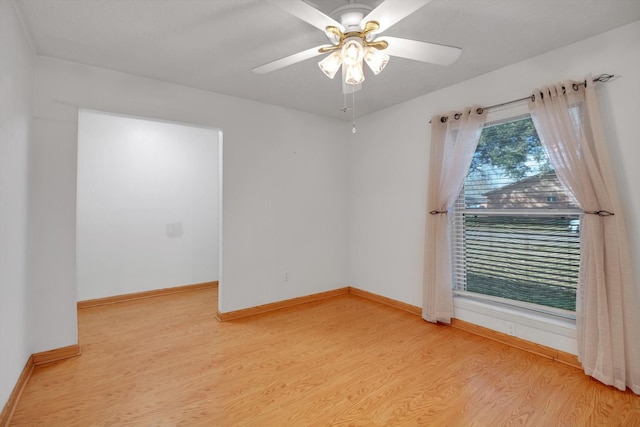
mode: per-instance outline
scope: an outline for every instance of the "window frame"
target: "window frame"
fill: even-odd
[[[542,318],[563,320],[575,324],[576,315],[574,311],[500,297],[456,289],[456,282],[457,278],[455,265],[457,261],[456,253],[460,251],[463,244],[456,234],[460,226],[455,224],[456,220],[464,217],[457,213],[466,213],[470,214],[479,213],[478,209],[468,209],[464,207],[464,198],[461,191],[454,208],[454,213],[450,218],[452,238],[452,267],[454,268],[452,293],[454,298],[454,308],[458,299],[466,302],[492,306],[500,311],[505,310],[509,312],[519,312],[526,317],[534,316]],[[512,106],[504,108],[498,108],[489,112],[486,120],[485,127],[498,125],[531,116],[526,103]],[[583,213],[580,209],[566,209],[542,210],[535,212],[535,216],[578,215],[581,222]],[[514,215],[531,214],[531,210],[525,209],[511,209],[507,210],[495,209],[482,209],[481,215]],[[462,202],[462,208],[459,207]]]

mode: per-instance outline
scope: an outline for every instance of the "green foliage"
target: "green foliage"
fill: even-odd
[[[526,118],[518,120],[484,128],[471,164],[470,173],[476,172],[485,175],[488,165],[490,169],[498,168],[507,176],[514,179],[521,179],[534,173],[544,173],[552,170],[531,119]],[[531,165],[537,163],[536,170],[533,171]]]

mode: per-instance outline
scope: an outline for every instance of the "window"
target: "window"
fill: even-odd
[[[456,204],[453,217],[454,283],[454,294],[494,300],[535,310],[557,314],[569,314],[574,311],[580,258],[579,224],[581,211],[562,187],[542,147],[530,116],[526,115],[498,122],[487,123],[483,130],[467,176]]]

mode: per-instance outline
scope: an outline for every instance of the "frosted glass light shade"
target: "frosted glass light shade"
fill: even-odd
[[[387,54],[372,46],[365,46],[365,43],[361,37],[352,36],[345,40],[340,49],[334,51],[318,63],[319,67],[326,76],[333,79],[341,67],[343,71],[344,84],[355,86],[360,85],[365,79],[363,68],[363,63],[366,62],[376,76],[384,69],[390,58]]]
[[[333,79],[335,75],[340,68],[342,64],[342,58],[339,51],[335,51],[329,55],[319,62],[318,65],[322,72],[330,78]]]
[[[355,64],[346,66],[345,78],[345,82],[350,85],[356,85],[362,83],[365,79],[362,61]]]
[[[341,50],[341,54],[343,63],[348,66],[355,65],[358,63],[361,63],[364,55],[364,48],[362,42],[362,40],[356,37],[354,37],[347,40],[344,44]]]
[[[390,59],[389,55],[388,55],[377,49],[373,47],[367,47],[364,57],[364,60],[375,75],[379,74],[385,67]]]

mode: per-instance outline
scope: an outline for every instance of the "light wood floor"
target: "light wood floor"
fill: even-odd
[[[449,327],[429,324],[414,315],[349,294],[272,313],[224,323],[215,321],[217,290],[211,289],[79,310],[80,357],[36,367],[14,414],[12,426],[323,426],[334,425],[373,426],[431,425],[435,426],[640,426],[640,397],[612,389],[586,377],[580,370]]]

